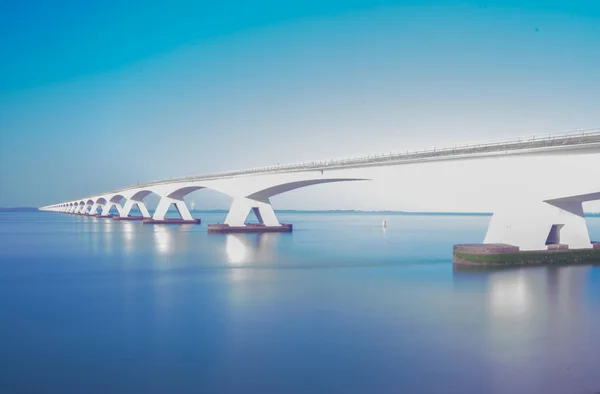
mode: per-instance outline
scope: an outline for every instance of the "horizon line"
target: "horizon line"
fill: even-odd
[[[459,215],[482,216],[492,216],[494,212],[466,211],[411,211],[389,210],[371,210],[349,209],[326,209],[322,210],[306,209],[275,209],[274,212],[285,213],[361,213],[384,214],[411,215]],[[0,212],[32,211],[45,212],[36,207],[0,207]],[[190,209],[190,212],[207,213],[226,213],[230,210],[223,208],[225,209]],[[593,216],[600,216],[600,212],[584,212],[584,215]],[[167,212],[176,212],[176,210],[169,209]],[[148,210],[153,212],[155,210]]]

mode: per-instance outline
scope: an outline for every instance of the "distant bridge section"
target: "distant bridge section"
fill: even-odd
[[[224,225],[226,231],[254,231],[258,227],[245,225],[245,221],[250,211],[254,212],[260,223],[258,230],[286,231],[292,227],[280,224],[271,205],[270,198],[281,193],[316,184],[368,180],[364,178],[342,177],[338,170],[413,164],[452,160],[462,160],[503,156],[563,154],[569,155],[590,152],[600,152],[600,128],[581,131],[482,143],[459,145],[451,147],[437,148],[352,158],[337,159],[264,167],[169,179],[134,185],[103,193],[40,208],[42,210],[58,211],[83,215],[93,215],[124,220],[138,219],[130,215],[132,208],[137,206],[142,214],[139,218],[149,223],[159,223],[166,222],[195,223],[183,199],[188,194],[199,189],[208,188],[231,196],[233,201]],[[152,217],[143,200],[151,193],[158,195],[161,199]],[[181,218],[176,220],[164,218],[170,206],[175,206]],[[581,202],[570,200],[568,212],[578,214]],[[487,235],[491,242],[497,242],[505,235],[495,236],[503,232],[494,230]],[[109,214],[114,207],[119,215]],[[578,244],[590,244],[584,240]]]

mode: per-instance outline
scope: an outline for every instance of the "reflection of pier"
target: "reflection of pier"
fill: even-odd
[[[486,345],[486,357],[492,365],[488,382],[500,392],[515,392],[515,388],[526,383],[529,392],[572,392],[575,369],[582,359],[592,360],[595,351],[589,348],[589,337],[596,334],[594,324],[589,320],[590,314],[586,309],[592,309],[586,293],[591,285],[589,278],[595,268],[582,266],[566,267],[547,267],[531,269],[518,268],[469,271],[454,270],[455,289],[463,296],[473,318],[472,322],[482,328],[480,341]],[[552,379],[547,378],[552,373]]]
[[[276,256],[276,245],[284,234],[272,233],[259,233],[257,234],[226,234],[226,252],[229,262],[233,264],[244,264],[252,262],[268,262],[273,261]]]
[[[134,240],[136,227],[133,223],[124,221],[122,222],[120,227],[123,238],[124,249],[127,254],[129,254],[133,251],[134,247]]]
[[[172,247],[172,236],[168,228],[164,226],[154,226],[153,230],[154,238],[154,242],[157,253],[161,255],[170,254]]]
[[[510,268],[503,267],[475,268],[467,269],[456,266],[453,271],[453,278],[456,290],[468,290],[472,288],[483,289],[487,295],[489,311],[492,315],[517,315],[529,312],[533,310],[538,314],[542,310],[552,315],[556,314],[565,318],[574,312],[569,306],[581,304],[582,293],[588,285],[588,278],[593,268],[589,266],[564,266],[558,267],[551,266],[547,267],[527,268],[518,267]],[[534,303],[533,294],[543,294],[545,297],[537,297]]]

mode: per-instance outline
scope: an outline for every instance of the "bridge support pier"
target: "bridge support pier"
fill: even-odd
[[[231,207],[224,224],[214,224],[208,225],[208,231],[212,233],[252,232],[292,232],[292,224],[281,224],[278,220],[269,199],[258,200],[245,197],[238,197],[233,200]],[[260,224],[246,224],[245,222],[251,210],[254,212]]]
[[[507,244],[517,246],[522,250],[547,250],[549,244],[558,244],[567,245],[571,249],[589,249],[593,248],[589,235],[583,212],[582,201],[572,198],[559,199],[533,202],[521,202],[497,211],[492,216],[484,242],[486,244]]]
[[[103,206],[103,207],[102,211],[100,215],[103,217],[109,217],[111,216],[110,211],[113,206],[117,209],[119,217],[123,213],[123,209],[120,204],[109,201]]]
[[[90,215],[92,215],[94,216],[98,214],[97,210],[99,206],[100,207],[103,208],[104,206],[104,204],[99,203],[95,202],[91,207],[90,211]]]
[[[88,208],[91,206],[86,203],[87,204],[84,204],[82,209],[81,212],[82,215],[88,215],[89,213]]]
[[[122,209],[119,210],[119,216],[115,216],[114,219],[121,220],[141,220],[146,219],[151,217],[145,203],[141,200],[128,199]],[[141,217],[130,216],[131,210],[136,204],[142,215]]]
[[[144,219],[143,224],[200,224],[200,219],[194,219],[189,211],[183,198],[180,199],[164,196],[160,200],[152,218]],[[165,218],[167,212],[171,205],[174,205],[180,216],[180,218]]]

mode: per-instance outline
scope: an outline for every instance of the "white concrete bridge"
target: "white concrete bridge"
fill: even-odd
[[[190,177],[172,179],[131,186],[43,207],[39,210],[105,217],[112,217],[110,211],[114,207],[118,213],[114,219],[144,219],[150,223],[173,222],[188,223],[195,222],[184,201],[185,196],[199,189],[212,189],[230,196],[233,200],[224,224],[230,229],[253,230],[244,223],[252,210],[262,226],[261,231],[270,230],[279,231],[282,227],[272,207],[270,198],[288,191],[317,184],[357,181],[370,181],[368,169],[375,168],[445,161],[470,160],[498,157],[507,158],[521,156],[568,156],[600,153],[600,129],[590,130],[485,143],[464,145],[441,149],[435,149],[344,159],[273,166]],[[549,238],[574,248],[590,248],[591,244],[583,216],[582,202],[600,198],[600,190],[590,189],[586,184],[574,192],[572,188],[563,195],[546,196],[533,193],[533,199],[523,198],[523,203],[518,206],[509,206],[494,213],[485,239],[485,243],[507,243],[519,246],[523,249],[544,249]],[[152,216],[143,199],[152,193],[161,198]],[[167,219],[165,215],[173,204],[181,217],[177,220]],[[130,214],[134,206],[138,207],[143,217],[135,218]],[[420,185],[408,185],[416,189]]]

